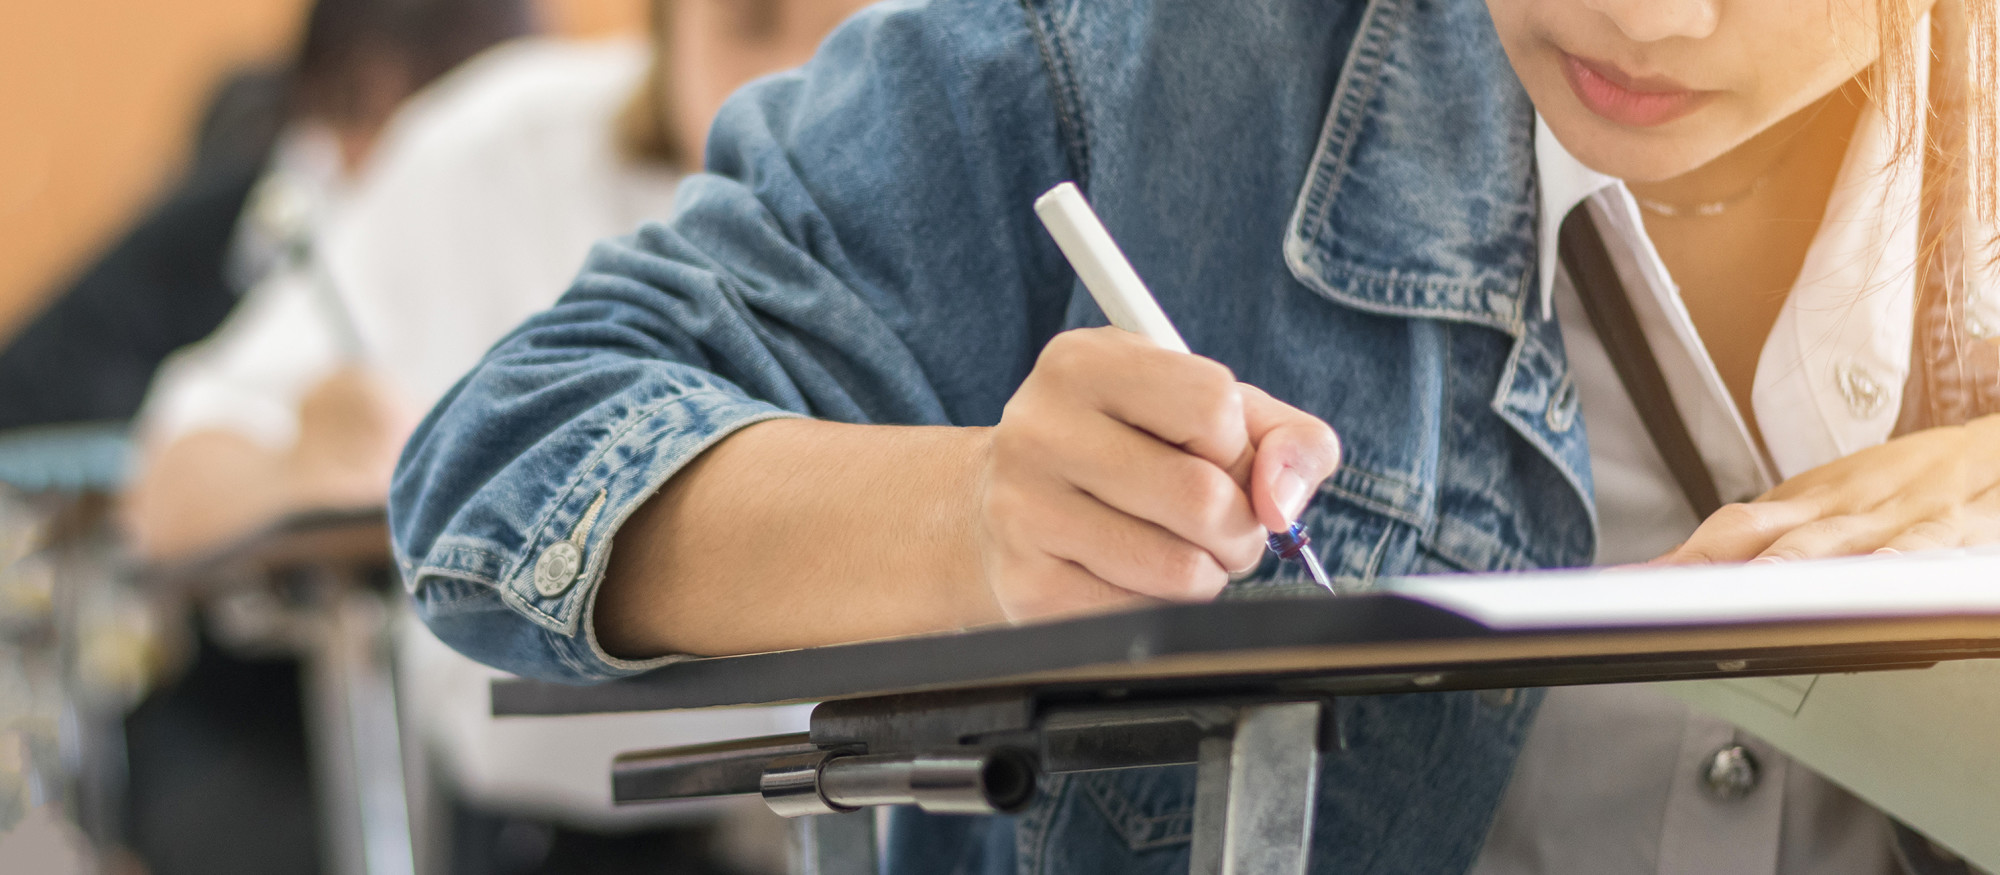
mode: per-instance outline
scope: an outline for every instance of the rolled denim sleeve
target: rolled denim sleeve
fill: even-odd
[[[595,641],[591,611],[618,530],[624,520],[690,460],[737,429],[776,417],[807,416],[859,423],[990,424],[1060,321],[1074,280],[1032,218],[1032,197],[1075,172],[1080,134],[1064,126],[1048,43],[1036,11],[1008,0],[884,3],[842,26],[806,68],[758,81],[730,100],[710,133],[707,172],[683,182],[672,219],[596,247],[568,294],[500,342],[430,413],[405,449],[391,492],[391,526],[400,569],[422,616],[443,640],[475,659],[527,676],[581,682],[619,677],[675,658],[636,662],[612,658]]]

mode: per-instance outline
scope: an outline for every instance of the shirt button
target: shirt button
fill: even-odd
[[[1866,369],[1858,364],[1850,362],[1839,365],[1835,371],[1836,388],[1855,417],[1862,419],[1870,418],[1882,408],[1887,399],[1886,392],[1877,378]]]
[[[551,545],[543,551],[536,563],[534,571],[534,581],[537,592],[547,599],[559,596],[570,588],[581,570],[582,558],[580,549],[573,542],[561,541]]]
[[[1760,779],[1760,768],[1755,755],[1741,745],[1730,745],[1717,750],[1707,761],[1700,776],[1704,788],[1714,797],[1720,800],[1735,800],[1744,798],[1754,791]]]
[[[1962,321],[1965,332],[1973,338],[1982,341],[1995,339],[2000,333],[2000,326],[1995,326],[1980,315],[1975,313],[1967,313]]]

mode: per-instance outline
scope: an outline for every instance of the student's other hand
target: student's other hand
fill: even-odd
[[[399,449],[414,425],[414,419],[390,387],[364,369],[351,367],[337,371],[315,386],[300,403],[298,440],[287,457],[289,492],[287,506],[294,509],[374,506],[385,502]]]
[[[1114,607],[1146,600],[1205,601],[1217,595],[1232,575],[1260,562],[1268,530],[1288,526],[1339,462],[1339,441],[1327,424],[1236,380],[1229,369],[1211,360],[1162,349],[1138,336],[1112,327],[1065,332],[1050,342],[990,433],[979,517],[982,562],[988,584],[1005,616],[1017,620]]]
[[[1655,561],[1666,565],[1789,560],[1958,547],[2000,542],[2000,417],[1990,416],[1962,426],[1935,428],[1900,437],[1792,478],[1753,502],[1726,506],[1704,522],[1684,545]]]
[[[215,428],[186,435],[147,451],[120,511],[136,554],[152,562],[179,559],[215,549],[287,514],[301,510],[379,506],[385,502],[394,461],[414,421],[386,386],[361,370],[343,370],[320,382],[300,403],[298,438],[290,448],[271,448],[241,433]]]

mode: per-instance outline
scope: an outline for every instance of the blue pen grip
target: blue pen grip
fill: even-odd
[[[1294,560],[1312,543],[1302,524],[1294,522],[1287,531],[1271,534],[1266,542],[1269,549],[1285,560]]]

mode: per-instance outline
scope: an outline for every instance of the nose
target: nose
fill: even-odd
[[[1584,6],[1609,18],[1626,37],[1638,42],[1653,42],[1677,37],[1699,39],[1709,36],[1715,31],[1719,17],[1719,0],[1583,0]]]

